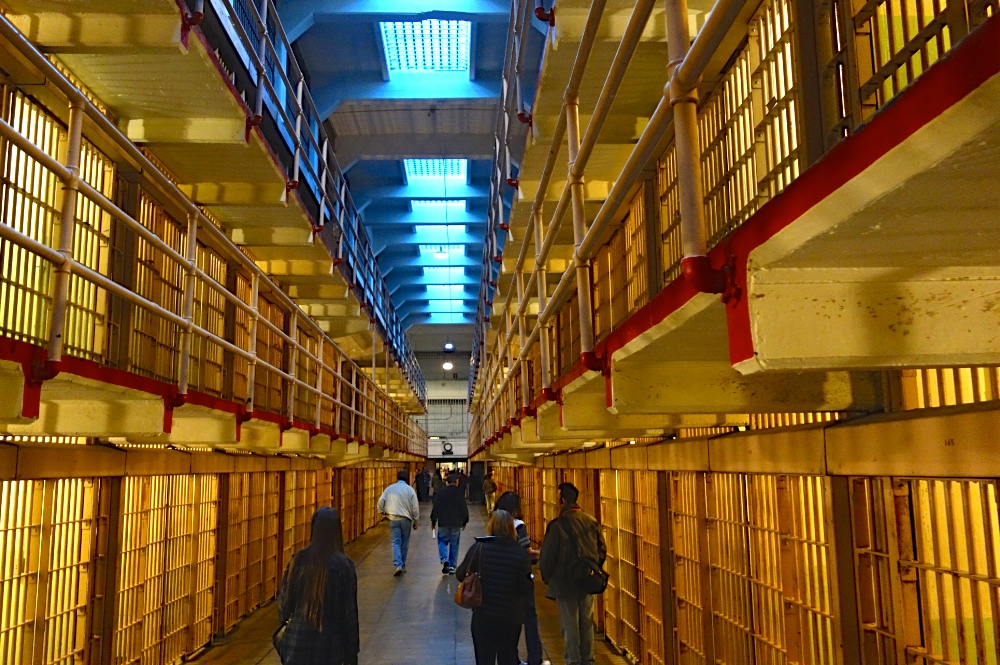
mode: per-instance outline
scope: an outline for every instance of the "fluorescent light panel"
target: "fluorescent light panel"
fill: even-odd
[[[421,21],[407,21],[379,22],[384,48],[387,69],[391,73],[461,72],[470,70],[471,38],[471,25],[469,21],[429,19]]]
[[[441,260],[445,260],[450,257],[456,257],[464,254],[464,245],[420,244],[418,248],[420,256],[432,256]]]
[[[425,277],[441,280],[441,283],[448,283],[454,280],[462,279],[465,275],[465,269],[462,267],[445,267],[433,266],[431,267],[425,267],[422,269]]]
[[[467,202],[464,200],[429,199],[431,200],[411,200],[411,210],[414,212],[427,212],[440,214],[466,211]],[[407,173],[408,179],[413,177],[408,168]],[[430,161],[428,160],[403,160],[406,161]],[[453,160],[456,161],[465,161],[463,160]],[[464,177],[464,171],[461,177]]]
[[[414,225],[415,232],[419,235],[438,236],[446,240],[449,234],[465,234],[468,228],[464,225],[445,225]]]
[[[425,287],[428,300],[435,300],[459,298],[465,296],[465,290],[463,285],[453,284],[447,285],[428,285]]]
[[[457,182],[463,185],[467,179],[468,159],[403,159],[406,176],[408,181],[439,181],[443,178],[446,182]],[[462,201],[462,206],[466,203]]]

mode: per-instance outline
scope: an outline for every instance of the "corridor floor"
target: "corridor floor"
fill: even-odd
[[[457,606],[452,600],[457,584],[454,575],[442,576],[435,541],[431,539],[428,516],[431,505],[421,504],[422,517],[419,528],[411,536],[406,573],[398,578],[392,576],[391,547],[385,522],[348,545],[348,553],[357,564],[361,637],[360,665],[384,665],[430,663],[437,665],[473,665],[475,661],[470,630],[471,612]],[[276,602],[272,602],[246,619],[226,637],[219,639],[195,661],[199,665],[281,665],[271,645],[271,636],[277,624]],[[555,603],[543,598],[544,587],[538,579],[536,587],[540,627],[547,658],[555,665],[562,663],[562,646]],[[462,536],[461,551],[463,555],[476,536],[486,533],[482,508],[470,506],[471,522]],[[599,638],[596,645],[596,665],[624,665],[625,661],[610,651]],[[522,637],[521,656],[525,654]]]

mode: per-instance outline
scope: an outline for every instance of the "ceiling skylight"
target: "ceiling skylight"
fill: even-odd
[[[379,22],[384,47],[387,69],[391,72],[410,73],[468,71],[470,67],[471,35],[471,25],[469,21],[428,19],[420,21]]]
[[[421,244],[417,246],[420,256],[430,256],[439,260],[446,260],[450,258],[457,257],[464,255],[464,245],[431,244]]]
[[[448,312],[457,311],[461,312],[463,310],[465,303],[463,300],[429,300],[427,310],[433,312]]]
[[[459,200],[432,199],[428,200],[411,200],[411,210],[414,212],[428,212],[437,214],[465,212],[468,203],[464,200]],[[440,160],[404,160],[407,161],[442,161]],[[419,176],[411,176],[408,168],[407,173],[408,179],[412,177],[421,177]],[[454,177],[465,177],[463,171],[462,175]],[[448,160],[451,161],[465,161],[463,160]]]
[[[466,225],[438,224],[431,224],[429,225],[415,225],[414,228],[416,233],[421,236],[432,236],[436,239],[440,239],[447,243],[447,236],[465,234],[467,230]]]
[[[436,266],[432,267],[424,267],[423,272],[424,276],[435,280],[441,280],[437,283],[443,284],[447,284],[461,279],[465,277],[465,269],[462,267],[453,267]]]
[[[429,285],[425,287],[428,300],[435,300],[461,298],[465,296],[465,286],[456,284],[451,284],[447,285]]]
[[[464,185],[467,180],[467,173],[468,159],[404,159],[404,168],[408,182],[433,181],[457,182]],[[411,205],[425,202],[422,200],[414,200]],[[463,207],[466,201],[461,201]]]

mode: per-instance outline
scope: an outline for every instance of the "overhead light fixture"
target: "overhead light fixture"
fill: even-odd
[[[444,344],[444,351],[446,352],[450,352],[454,351],[454,345],[453,343],[449,341]]]
[[[444,246],[440,246],[433,254],[433,258],[439,260],[445,260],[449,258],[449,254],[446,250]]]
[[[455,365],[449,361],[447,361],[443,363],[442,367],[445,371],[449,371],[453,369]]]

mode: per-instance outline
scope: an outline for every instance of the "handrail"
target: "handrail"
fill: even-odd
[[[293,163],[288,179],[289,191],[305,184],[312,191],[320,208],[319,219],[313,222],[317,234],[327,224],[333,224],[336,236],[328,248],[336,265],[346,258],[348,267],[361,279],[351,279],[353,289],[360,289],[360,293],[355,293],[386,340],[387,346],[423,405],[425,401],[425,382],[372,251],[370,242],[335,154],[330,148],[332,144],[305,80],[305,75],[295,57],[272,0],[259,0],[261,7],[251,0],[213,0],[226,10],[232,30],[226,32],[241,43],[249,61],[246,65],[256,73],[258,90],[252,113],[252,125],[261,121],[255,114],[263,112],[265,91],[273,104],[274,122],[291,140]],[[236,2],[245,8],[259,39],[255,42],[241,21]],[[284,95],[277,88],[268,67],[268,58],[272,60],[274,74],[285,89]],[[333,214],[327,214],[326,207],[332,203]],[[338,239],[345,235],[349,238],[347,244]],[[280,44],[285,53],[280,53],[276,44]],[[347,214],[336,215],[337,208]],[[308,178],[301,178],[303,168]]]
[[[743,7],[743,0],[718,0],[709,20],[701,30],[690,48],[683,48],[684,57],[677,64],[656,108],[593,222],[577,240],[572,263],[574,269],[587,265],[597,248],[597,242],[668,128],[672,119],[678,75],[685,86],[698,79],[711,56]],[[498,363],[492,365],[483,385],[497,384],[491,395],[482,395],[485,402],[479,406],[490,412],[501,399],[514,376],[523,373],[523,364],[542,331],[568,297],[576,273],[567,269],[539,313],[531,331],[519,345],[519,352],[506,369]],[[606,115],[602,110],[602,100],[617,89],[615,80],[610,73],[602,89],[597,109],[584,135],[595,141]],[[562,214],[565,209],[563,203],[574,179],[582,173],[584,164],[576,165],[573,160],[580,156],[571,149],[570,173],[557,206],[557,213]],[[627,53],[625,37],[610,71],[617,76],[623,76],[632,53]],[[515,332],[509,325],[506,335],[498,335],[494,349],[502,348],[500,339],[508,348]],[[630,21],[628,29],[642,31],[646,21]],[[554,216],[546,232],[546,240],[561,220]],[[546,252],[539,254],[532,273],[535,277]],[[531,235],[527,232],[522,241],[522,255]],[[526,306],[526,297],[518,304],[518,315]],[[634,8],[633,18],[643,5],[640,1]],[[588,157],[593,145],[588,145],[584,155]],[[536,197],[544,197],[544,191],[540,189]],[[586,38],[586,32],[580,46],[582,51]],[[532,214],[528,222],[529,228],[534,221]],[[628,58],[619,63],[619,55]],[[546,243],[543,247],[546,251],[552,244]],[[682,94],[688,95],[689,87]],[[509,305],[512,288],[507,300]]]
[[[409,439],[420,432],[407,413],[352,360],[344,354],[311,318],[295,316],[299,307],[250,260],[139,150],[69,81],[16,30],[6,17],[0,16],[0,34],[24,55],[58,91],[65,95],[70,105],[70,146],[78,146],[82,140],[84,114],[126,156],[141,166],[143,174],[162,190],[165,196],[189,215],[188,255],[180,253],[80,177],[72,154],[80,150],[71,148],[68,167],[51,156],[0,118],[0,135],[64,183],[67,189],[85,197],[113,219],[123,224],[177,265],[183,267],[194,284],[204,284],[252,317],[251,336],[246,349],[195,324],[191,315],[191,298],[185,303],[183,316],[144,297],[75,259],[72,248],[75,213],[68,197],[63,198],[64,219],[69,210],[69,223],[64,225],[59,249],[53,248],[5,224],[0,224],[0,236],[52,264],[58,274],[74,274],[174,324],[187,336],[195,334],[249,362],[251,369],[258,366],[317,396],[317,406],[323,400],[358,414],[373,429],[380,427]],[[253,303],[247,304],[197,266],[197,232],[200,228],[210,243],[235,258],[252,279],[254,290]],[[293,320],[306,322],[305,333],[317,335],[322,347],[329,345],[338,352],[337,367],[332,367],[297,340],[297,333],[289,334],[258,313],[257,296],[261,284],[266,285],[281,306],[293,313]],[[317,376],[317,385],[312,385],[295,376],[294,367],[287,370],[276,367],[256,355],[257,324],[262,321],[267,329],[278,335],[291,350],[310,361]],[[66,308],[67,294],[57,289],[54,296],[48,362],[37,380],[48,380],[58,374],[62,355],[62,324],[56,314]],[[345,383],[344,364],[354,370],[353,386],[373,407],[369,413],[344,404],[318,387],[325,374]],[[186,366],[191,355],[190,345],[185,344],[180,357],[180,404],[187,393]],[[287,416],[289,421],[295,419],[294,400]],[[378,399],[384,400],[385,407],[379,407]],[[317,407],[317,428],[320,411]]]

